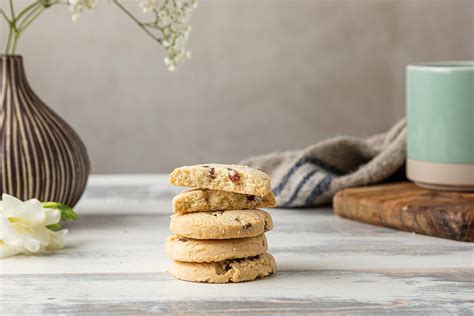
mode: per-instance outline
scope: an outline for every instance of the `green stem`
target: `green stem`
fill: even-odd
[[[14,7],[13,0],[8,1],[10,2],[10,8],[11,18],[14,23],[15,20],[15,12]]]
[[[34,5],[29,7],[28,10],[31,11],[27,13],[23,20],[23,21],[20,22],[18,27],[18,31],[21,32],[24,27],[25,23],[31,18],[31,16],[35,14],[42,6],[40,3],[35,3]],[[23,13],[28,9],[24,9],[26,10],[22,12],[22,14],[19,15],[16,20],[19,21],[21,15],[25,15]]]
[[[45,10],[45,6],[40,6],[39,10],[33,11],[31,11],[36,13],[32,14],[28,14],[23,21],[18,29],[15,33],[14,37],[12,51],[10,53],[15,54],[16,49],[18,40],[21,35],[26,28]]]
[[[17,17],[15,17],[15,20],[18,21],[29,11],[33,9],[35,7],[39,5],[43,5],[41,3],[36,1],[25,8],[19,13]]]
[[[21,29],[19,29],[19,35],[37,18],[45,9],[45,7],[43,6],[27,21],[25,22],[27,23],[23,23],[23,25]]]
[[[64,0],[51,0],[53,1],[36,0],[32,3],[21,10],[19,14],[15,16],[15,9],[13,4],[13,0],[9,0],[11,16],[10,20],[3,10],[0,12],[4,17],[7,21],[9,25],[9,31],[8,35],[7,42],[4,49],[4,54],[14,54],[16,50],[19,38],[28,26],[47,8],[55,4],[65,4]]]
[[[140,20],[134,16],[131,12],[129,12],[127,8],[122,5],[119,1],[120,0],[113,0],[114,4],[115,4],[128,16],[141,28],[153,39],[159,43],[161,44],[162,40],[162,39],[159,38],[148,29],[144,23],[140,22]]]
[[[4,10],[2,9],[0,9],[0,15],[5,19],[8,24],[12,24],[10,23],[12,22],[6,14]]]
[[[10,47],[10,43],[11,43],[12,36],[14,32],[12,24],[10,22],[9,26],[9,30],[7,40],[3,51],[3,55],[8,55]]]
[[[16,31],[15,11],[14,8],[13,0],[10,0],[9,3],[11,18],[10,16],[9,30],[7,38],[7,41],[3,52],[5,56],[6,55],[10,53],[9,52],[13,36]]]

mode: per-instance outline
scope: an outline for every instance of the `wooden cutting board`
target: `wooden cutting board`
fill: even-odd
[[[405,183],[388,184],[346,189],[337,193],[332,201],[335,213],[342,217],[381,226],[390,227],[416,233],[462,241],[474,241],[474,193],[435,191],[419,188],[412,183],[404,182]]]

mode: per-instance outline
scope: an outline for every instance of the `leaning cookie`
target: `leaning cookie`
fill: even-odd
[[[171,217],[170,226],[170,230],[177,235],[194,239],[226,239],[250,237],[261,235],[273,228],[273,224],[270,214],[262,210],[226,210],[228,211],[200,212],[181,214],[176,214]]]
[[[172,205],[174,213],[183,213],[200,212],[237,209],[241,210],[245,209],[266,208],[271,208],[276,206],[275,195],[271,192],[262,197],[260,196],[237,193],[219,190],[199,189],[190,190],[182,192],[174,197],[172,201]]]
[[[199,240],[191,239],[175,235],[168,237],[166,244],[166,253],[174,260],[188,262],[216,262],[231,259],[253,257],[267,252],[267,242],[264,235],[246,238],[231,239],[211,240]]]
[[[216,190],[220,190],[238,193],[261,196],[265,196],[271,191],[269,175],[260,170],[254,169],[246,166],[217,164],[204,164],[202,165],[186,166],[175,169],[169,176],[169,182],[174,185],[195,188],[203,188]]]
[[[234,259],[217,262],[199,263],[184,262],[174,261],[170,273],[178,279],[194,282],[219,283],[240,282],[248,281],[268,276],[276,272],[276,264],[274,259],[268,252],[261,255],[244,259]]]

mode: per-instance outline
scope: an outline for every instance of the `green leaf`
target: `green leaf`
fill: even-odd
[[[77,215],[73,210],[72,208],[64,204],[57,202],[46,202],[42,203],[43,208],[47,208],[58,209],[61,213],[61,221],[70,221],[75,220],[77,219]]]
[[[58,222],[57,224],[52,224],[47,226],[45,226],[49,229],[53,231],[57,231],[61,229],[61,226]]]

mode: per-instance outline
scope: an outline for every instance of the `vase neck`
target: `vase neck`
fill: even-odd
[[[4,89],[6,83],[10,82],[12,84],[17,84],[21,83],[27,85],[26,77],[23,65],[23,60],[22,56],[18,55],[0,55],[0,91]]]

